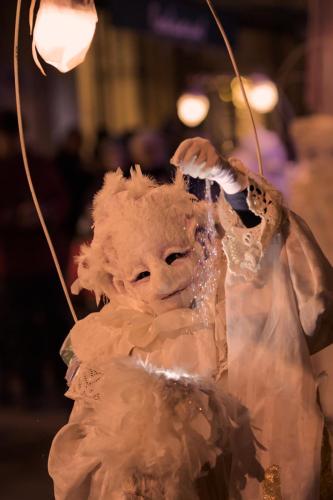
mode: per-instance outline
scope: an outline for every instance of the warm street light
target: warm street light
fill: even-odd
[[[278,101],[278,91],[276,85],[272,81],[268,80],[262,80],[264,81],[254,82],[249,94],[249,100],[250,104],[254,110],[260,113],[268,113],[272,111],[276,105]]]
[[[206,117],[208,113],[210,104],[208,99],[204,94],[184,93],[179,98],[177,102],[177,113],[180,120],[184,124],[189,127],[194,127],[200,125]]]

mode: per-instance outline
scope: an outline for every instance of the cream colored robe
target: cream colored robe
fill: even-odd
[[[262,217],[261,228],[245,229],[235,214],[228,215],[226,206],[220,211],[222,222],[228,233],[224,243],[229,262],[225,285],[226,305],[226,323],[228,354],[228,388],[249,410],[258,443],[258,458],[265,470],[275,466],[279,473],[282,500],[314,500],[319,497],[320,456],[323,420],[317,401],[317,383],[312,368],[310,355],[320,351],[333,341],[333,286],[332,269],[320,250],[306,224],[294,214],[286,210],[279,211],[276,195],[266,184],[252,178],[248,200],[249,207]],[[262,498],[262,490],[256,478],[249,478],[240,498],[251,499]],[[240,434],[237,448],[242,455],[242,438]],[[237,471],[234,467],[234,478],[237,479]],[[332,389],[332,381],[325,381]]]

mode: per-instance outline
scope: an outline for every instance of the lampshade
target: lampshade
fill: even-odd
[[[36,49],[45,62],[52,65],[62,72],[67,72],[79,65],[84,60],[92,40],[94,34],[97,21],[97,14],[93,0],[41,0],[37,14],[33,31],[33,45],[32,45],[34,60],[43,73],[44,72],[38,60]],[[33,0],[31,7],[33,11],[35,0]]]

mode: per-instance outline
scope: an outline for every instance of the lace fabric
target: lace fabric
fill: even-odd
[[[247,202],[250,210],[262,219],[261,224],[252,228],[246,228],[238,215],[232,208],[222,195],[218,204],[218,212],[220,220],[225,232],[222,242],[223,247],[228,263],[228,267],[231,272],[238,275],[242,275],[245,279],[250,281],[256,277],[261,268],[261,263],[265,250],[276,233],[281,223],[283,216],[283,210],[281,206],[282,198],[280,194],[264,179],[248,171],[239,160],[232,158],[229,161],[233,167],[248,177],[248,187]]]
[[[96,369],[85,366],[80,366],[80,367],[73,378],[71,383],[70,388],[66,393],[66,396],[72,399],[83,399],[93,400],[97,401],[101,399],[101,395],[99,387],[99,384],[103,376],[102,372]]]

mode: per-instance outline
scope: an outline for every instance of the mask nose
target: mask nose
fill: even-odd
[[[178,280],[174,269],[169,265],[163,261],[154,263],[151,269],[151,285],[153,293],[161,297],[168,295],[178,290]]]

